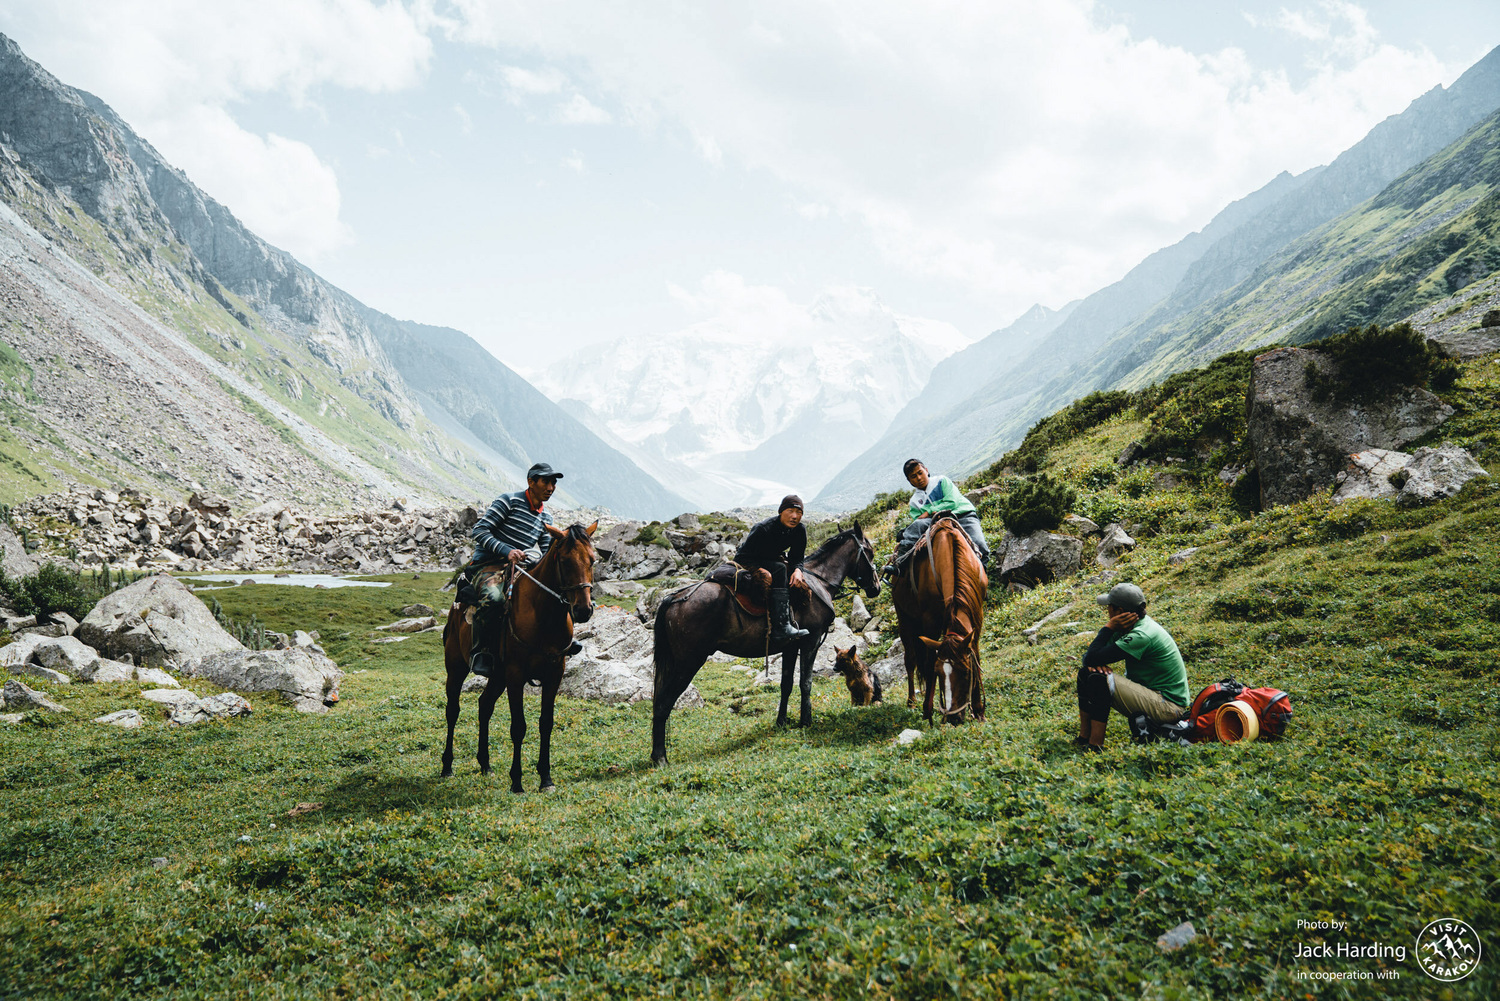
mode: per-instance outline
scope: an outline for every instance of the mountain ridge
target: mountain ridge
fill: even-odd
[[[563,498],[654,517],[675,513],[687,505],[457,330],[444,335],[450,347],[460,337],[473,346],[465,363],[451,362],[440,379],[430,358],[422,373],[429,400],[471,378],[479,352],[489,358],[478,370],[502,399],[480,395],[464,413],[463,424],[487,449],[507,459],[505,472],[442,429],[451,412],[428,419],[386,347],[439,329],[397,320],[366,306],[246,229],[230,211],[197,188],[100,99],[64,85],[0,34],[0,139],[11,152],[12,195],[28,190],[22,172],[56,195],[50,203],[13,204],[41,234],[160,320],[180,327],[198,344],[297,411],[313,393],[319,404],[303,416],[396,477],[392,486],[400,492],[466,501],[516,486],[515,470],[536,457],[571,467]],[[103,232],[83,234],[77,224],[79,211],[97,221]],[[217,487],[232,493],[238,482],[222,478]]]

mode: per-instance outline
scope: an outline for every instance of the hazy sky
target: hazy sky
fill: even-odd
[[[808,303],[825,287],[868,285],[898,312],[944,320],[977,338],[1039,301],[1054,307],[1117,279],[1146,254],[1204,225],[1217,210],[1275,176],[1324,163],[1426,90],[1450,81],[1500,41],[1500,2],[1200,3],[1062,0],[968,3],[805,0],[756,4],[353,0],[0,0],[0,28],[65,82],[99,94],[195,181],[259,232],[368,304],[403,318],[460,327],[510,364],[531,368],[551,354],[622,335],[671,330],[737,306],[712,294],[727,283]]]

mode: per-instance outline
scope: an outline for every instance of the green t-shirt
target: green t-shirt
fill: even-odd
[[[1189,691],[1184,662],[1176,643],[1166,629],[1149,616],[1143,616],[1130,631],[1114,638],[1115,647],[1125,653],[1126,675],[1129,680],[1151,689],[1175,704],[1185,707],[1189,705]]]

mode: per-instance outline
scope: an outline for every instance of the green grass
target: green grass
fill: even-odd
[[[1038,467],[1142,525],[1140,545],[1118,568],[1151,596],[1152,612],[1181,642],[1194,690],[1225,675],[1290,691],[1297,712],[1284,742],[1184,748],[1130,745],[1116,719],[1104,755],[1078,755],[1073,670],[1096,615],[1086,574],[1012,598],[992,589],[984,649],[989,722],[930,730],[911,747],[890,746],[901,728],[927,728],[895,690],[885,706],[853,710],[841,683],[816,682],[812,728],[776,730],[776,692],[710,663],[697,678],[708,707],[673,714],[669,769],[649,768],[650,707],[562,702],[554,742],[555,796],[508,793],[505,710],[497,716],[494,778],[476,775],[474,696],[465,697],[455,778],[437,778],[444,734],[441,653],[436,633],[382,646],[373,630],[414,600],[446,608],[445,575],[390,575],[391,588],[316,590],[254,584],[206,592],[232,617],[278,630],[314,629],[349,674],[330,714],[306,718],[259,694],[252,718],[171,732],[156,718],[134,733],[90,723],[95,714],[144,703],[131,685],[51,688],[73,713],[5,728],[0,777],[0,996],[280,997],[1223,998],[1495,997],[1500,984],[1491,956],[1469,980],[1444,989],[1407,960],[1299,960],[1299,944],[1410,945],[1427,920],[1454,915],[1477,927],[1488,950],[1500,948],[1500,756],[1495,628],[1500,612],[1500,489],[1481,480],[1452,501],[1408,512],[1379,501],[1333,506],[1325,497],[1252,517],[1194,460],[1174,467],[1183,482],[1160,492],[1139,471],[1104,477],[1121,445],[1148,427],[1129,411],[1048,443]],[[1491,359],[1466,366],[1454,431],[1484,439],[1493,420]],[[1019,630],[1070,599],[1082,624],[1026,644]],[[1298,973],[1386,967],[1401,978],[1371,983],[1298,980]],[[1199,937],[1181,952],[1159,952],[1156,937],[1187,920]],[[527,789],[535,789],[536,699],[528,699]],[[1347,934],[1298,929],[1320,919],[1350,922]],[[869,528],[886,550],[892,527],[880,517]],[[1189,544],[1199,551],[1179,567],[1166,557]]]

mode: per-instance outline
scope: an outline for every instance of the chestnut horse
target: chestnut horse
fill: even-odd
[[[979,648],[988,578],[962,527],[953,518],[939,515],[923,540],[908,559],[906,572],[892,583],[892,595],[903,645],[908,684],[908,707],[915,706],[914,676],[920,671],[925,686],[923,716],[931,722],[938,675],[942,674],[940,712],[948,723],[961,723],[966,710],[972,710],[975,720],[983,722],[985,708]]]
[[[490,718],[502,688],[509,696],[513,758],[510,772],[512,793],[522,793],[522,745],[525,735],[524,688],[528,681],[541,685],[542,701],[539,724],[540,746],[538,765],[541,792],[555,791],[550,772],[550,741],[554,720],[554,704],[565,666],[565,652],[572,643],[574,622],[587,622],[594,612],[592,575],[596,554],[591,539],[598,522],[586,527],[575,523],[566,530],[545,526],[553,539],[543,559],[532,569],[518,573],[509,615],[487,639],[493,643],[495,673],[479,698],[479,741],[477,757],[481,773],[491,773],[488,742]],[[466,606],[453,603],[443,634],[447,685],[447,742],[442,761],[442,776],[452,776],[454,730],[460,711],[460,694],[467,674],[473,637],[472,614],[466,614]]]
[[[757,658],[769,653],[782,653],[781,695],[777,726],[786,726],[797,657],[801,657],[800,726],[811,725],[811,671],[818,650],[835,620],[833,601],[847,577],[853,579],[873,600],[881,588],[871,545],[858,524],[837,534],[804,560],[802,568],[813,598],[797,622],[810,635],[786,649],[767,645],[768,624],[764,615],[750,616],[726,587],[702,581],[665,597],[658,609],[654,623],[653,764],[659,767],[667,765],[666,736],[668,718],[676,702],[713,651],[723,651],[737,657]]]

